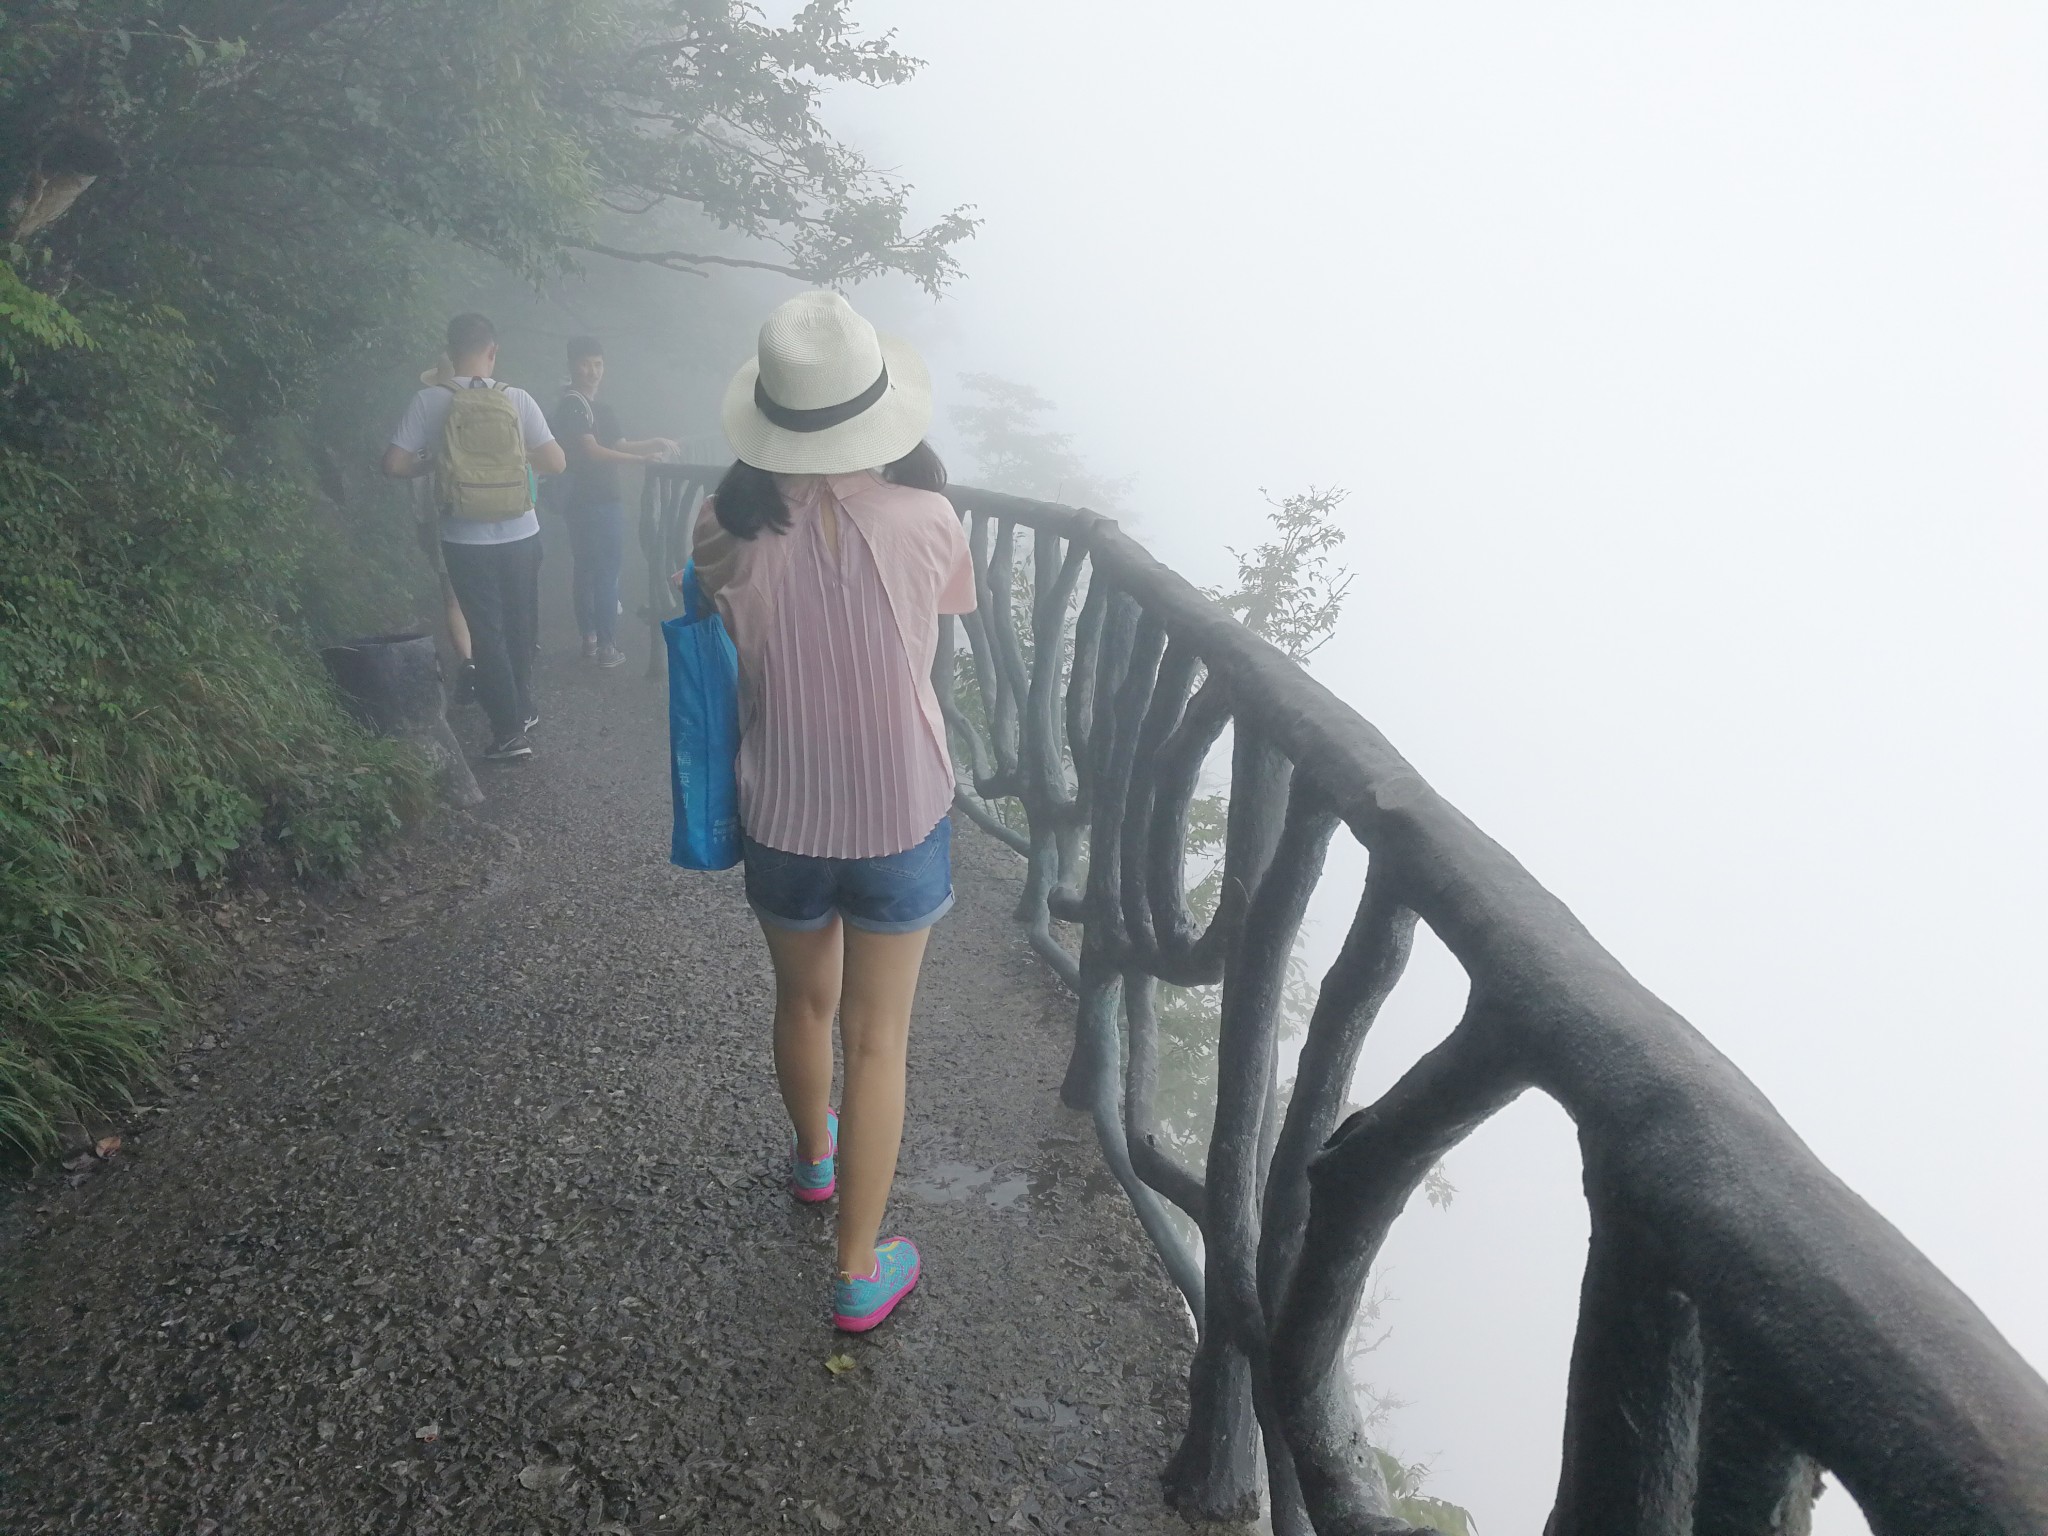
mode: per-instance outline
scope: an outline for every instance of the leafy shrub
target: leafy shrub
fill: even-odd
[[[356,727],[329,688],[291,593],[323,554],[309,491],[281,462],[231,469],[228,439],[209,422],[207,358],[174,314],[94,299],[74,309],[93,346],[39,351],[9,391],[0,420],[0,1139],[32,1153],[50,1148],[60,1118],[125,1091],[176,1009],[175,975],[205,954],[177,913],[179,896],[271,848],[301,874],[338,875],[429,802],[430,776],[413,753]]]

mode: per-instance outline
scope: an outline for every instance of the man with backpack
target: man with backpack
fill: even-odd
[[[610,402],[598,399],[606,368],[601,344],[592,336],[575,336],[567,344],[568,383],[549,422],[567,456],[568,468],[556,493],[568,524],[572,542],[574,606],[585,658],[602,668],[616,667],[627,659],[615,644],[619,603],[619,581],[624,552],[625,514],[619,472],[621,465],[646,465],[677,449],[669,439],[624,440]]]
[[[432,474],[444,565],[469,628],[478,697],[490,721],[492,742],[485,759],[508,762],[533,753],[527,734],[538,721],[529,686],[536,641],[540,541],[532,472],[560,474],[566,461],[538,403],[527,393],[492,378],[497,349],[494,327],[482,314],[464,314],[448,323],[449,378],[421,390],[407,408],[384,451],[383,472],[399,479]]]

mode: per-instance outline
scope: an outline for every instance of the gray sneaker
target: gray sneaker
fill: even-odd
[[[497,744],[484,754],[484,761],[510,761],[530,757],[534,751],[523,731]]]
[[[623,664],[627,659],[623,651],[613,646],[599,647],[595,660],[600,668],[614,668]]]

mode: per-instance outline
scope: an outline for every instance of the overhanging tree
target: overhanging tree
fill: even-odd
[[[780,26],[735,0],[313,0],[291,5],[235,0],[32,0],[11,9],[0,45],[0,171],[10,202],[21,204],[85,143],[100,173],[45,233],[60,254],[96,280],[136,282],[168,244],[187,256],[201,285],[223,274],[217,261],[328,245],[374,221],[452,239],[538,277],[593,253],[699,271],[710,265],[757,266],[833,285],[894,270],[937,292],[958,270],[953,249],[975,226],[964,209],[917,228],[908,216],[908,187],[829,133],[818,114],[823,91],[835,84],[889,85],[919,67],[886,36],[863,36],[843,0],[816,0]],[[672,236],[683,222],[741,237],[738,249],[675,249]]]

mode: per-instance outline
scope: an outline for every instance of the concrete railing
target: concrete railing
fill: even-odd
[[[959,487],[981,598],[962,655],[948,623],[936,676],[962,765],[961,809],[1028,861],[1020,914],[1035,948],[1078,998],[1075,1049],[1062,1096],[1091,1114],[1103,1154],[1200,1324],[1185,1440],[1164,1474],[1169,1500],[1194,1518],[1245,1519],[1259,1509],[1262,1459],[1278,1536],[1399,1533],[1340,1358],[1375,1256],[1404,1204],[1445,1151],[1528,1088],[1550,1094],[1578,1125],[1592,1235],[1568,1390],[1563,1469],[1546,1536],[1748,1536],[1803,1530],[1822,1469],[1836,1473],[1880,1536],[2038,1536],[2048,1529],[2048,1388],[1946,1276],[1817,1160],[1753,1085],[1682,1018],[1639,984],[1529,872],[1432,790],[1366,720],[1103,518],[1088,512]],[[1442,940],[1471,980],[1465,1016],[1374,1104],[1336,1124],[1372,1021],[1402,973],[1418,919]],[[1221,984],[1218,1086],[1205,1169],[1177,1164],[1155,1134],[1156,986]],[[1285,970],[1330,840],[1342,831],[1369,850],[1369,869],[1344,946],[1321,983],[1291,1095],[1281,1095],[1276,1064]],[[1230,794],[1219,904],[1204,923],[1190,910],[1184,847],[1202,766],[1229,728]],[[717,472],[699,465],[651,476],[642,542],[667,560],[687,541],[689,510]],[[1199,1257],[1167,1217],[1171,1203],[1201,1231]]]

